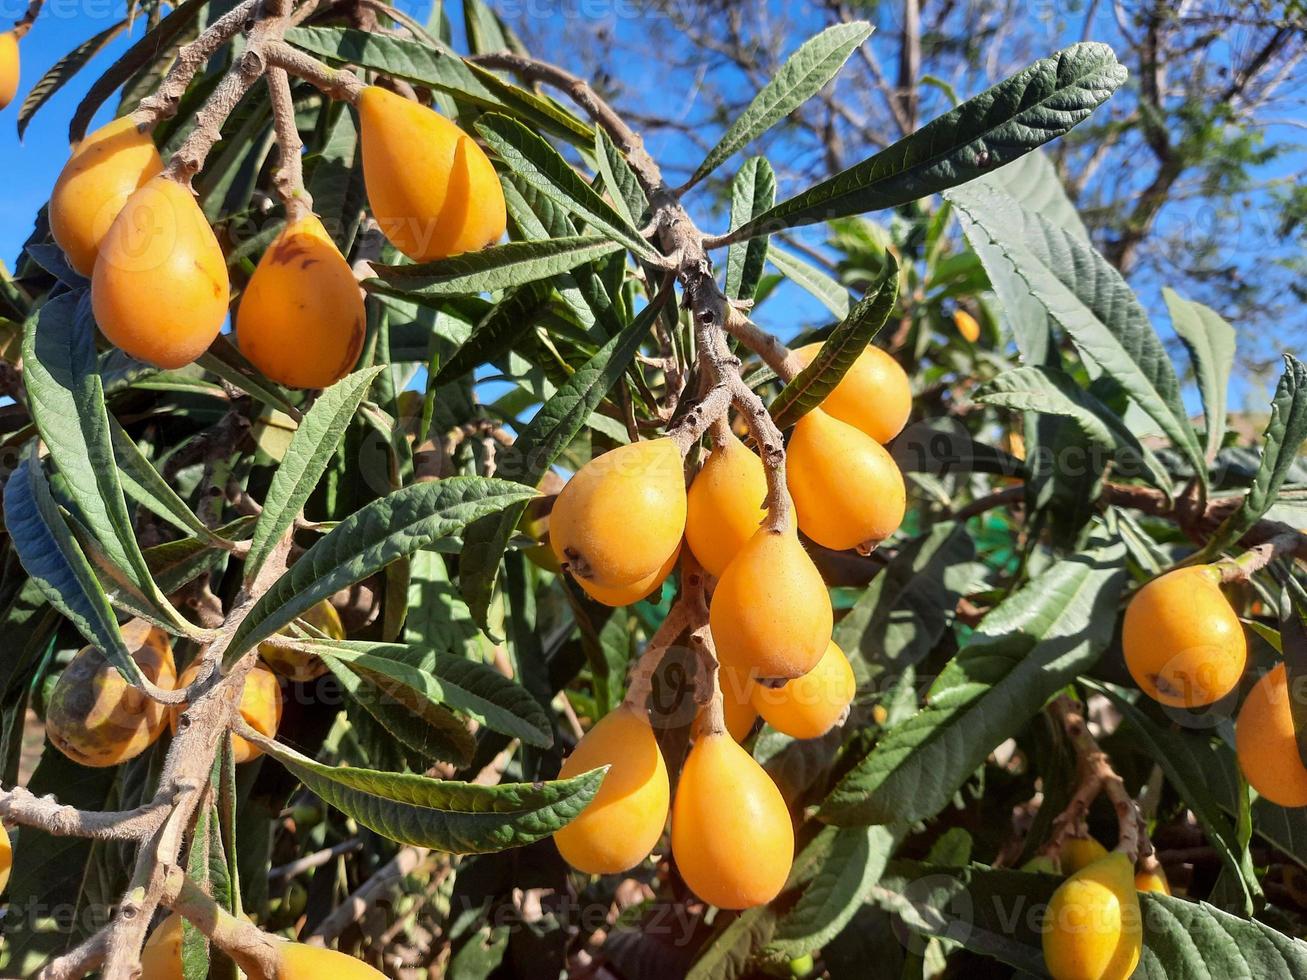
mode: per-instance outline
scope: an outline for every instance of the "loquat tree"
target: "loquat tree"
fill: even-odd
[[[1085,120],[1127,80],[1110,47],[1087,41],[1050,54],[833,177],[782,197],[767,159],[742,153],[831,82],[872,28],[842,21],[801,44],[684,181],[672,187],[634,129],[585,79],[531,55],[482,0],[463,4],[471,51],[456,54],[439,10],[427,26],[381,0],[146,1],[34,83],[17,111],[22,124],[136,16],[143,35],[93,83],[69,124],[73,150],[0,297],[6,450],[0,588],[0,874],[6,974],[52,978],[538,976],[1050,975],[1060,980],[1307,975],[1307,704],[1298,693],[1307,674],[1307,476],[1297,455],[1307,433],[1307,370],[1291,353],[1255,444],[1228,430],[1226,403],[1237,330],[1205,306],[1166,293],[1171,325],[1187,346],[1203,411],[1196,424],[1148,310],[1091,241],[1041,148]],[[813,292],[832,317],[787,347],[769,327],[768,299],[782,279]],[[771,241],[780,231],[824,222],[843,258],[827,271]],[[38,0],[0,45],[0,105],[19,93],[18,41],[43,24]],[[731,166],[729,221],[706,232],[705,179]]]

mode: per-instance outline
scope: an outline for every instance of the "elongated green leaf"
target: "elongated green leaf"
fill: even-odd
[[[417,757],[410,764],[415,771],[425,771],[433,760],[446,761],[461,767],[469,765],[475,756],[476,741],[463,723],[449,710],[414,687],[396,680],[381,670],[356,669],[336,658],[324,657],[324,661],[352,699],[359,705],[383,728]]]
[[[1137,980],[1220,980],[1227,977],[1278,978],[1285,980],[1307,975],[1307,943],[1287,936],[1260,922],[1237,917],[1203,902],[1194,902],[1157,894],[1140,894],[1145,929],[1143,953],[1138,967],[1132,976]]]
[[[840,828],[836,833],[829,852],[819,872],[808,885],[796,904],[780,919],[768,949],[791,960],[822,947],[839,933],[863,904],[870,888],[879,879],[899,836],[888,826]]]
[[[523,686],[506,677],[492,666],[462,656],[401,644],[361,640],[333,640],[317,638],[303,638],[287,641],[294,648],[343,663],[357,673],[368,676],[384,676],[415,689],[431,700],[476,719],[481,725],[539,747],[549,747],[554,740],[548,714]]]
[[[130,684],[144,686],[145,677],[130,655],[117,624],[117,619],[95,576],[90,564],[67,526],[51,493],[33,444],[5,484],[3,501],[6,527],[23,567],[36,583],[47,600],[79,630],[89,643],[99,648]]]
[[[773,169],[764,157],[754,157],[745,161],[732,179],[731,229],[739,227],[771,207],[775,202],[776,183]],[[764,269],[769,247],[769,237],[760,234],[746,241],[732,243],[728,249],[725,293],[731,298],[753,300]]]
[[[609,191],[615,208],[630,225],[639,226],[648,207],[647,197],[637,177],[624,156],[602,127],[596,127],[595,155],[600,175]]]
[[[348,375],[324,391],[300,422],[272,479],[252,537],[244,568],[246,580],[251,581],[283,535],[289,530],[318,483],[364,397],[384,366],[374,366]]]
[[[864,295],[834,330],[810,363],[785,386],[768,408],[778,427],[784,429],[790,427],[824,400],[837,385],[887,321],[897,301],[899,290],[899,267],[892,255],[886,252],[886,265],[881,277]]]
[[[593,235],[530,241],[515,241],[421,265],[375,266],[379,277],[394,286],[402,287],[403,295],[450,296],[504,289],[554,276],[619,250],[621,244]]]
[[[467,63],[449,48],[383,33],[327,27],[296,27],[286,32],[286,41],[334,64],[352,64],[448,93],[458,101],[483,109],[506,110],[565,138],[588,143],[593,139],[593,129],[553,102],[506,82],[489,72]]]
[[[109,421],[114,453],[124,491],[137,503],[184,531],[191,532],[212,542],[220,544],[223,540],[205,525],[148,460],[131,437],[111,414]]]
[[[97,366],[88,294],[66,293],[46,303],[24,333],[24,381],[33,418],[85,524],[119,574],[127,576],[138,593],[156,608],[167,622],[181,624],[180,616],[155,585],[138,544],[119,479],[104,392]]]
[[[720,920],[711,936],[703,945],[694,964],[685,976],[685,980],[737,980],[747,975],[755,953],[766,945],[776,926],[777,914],[768,904],[747,909],[732,918]]]
[[[1167,286],[1163,295],[1171,316],[1172,327],[1185,344],[1194,364],[1207,427],[1205,446],[1207,459],[1211,461],[1221,447],[1227,421],[1227,391],[1235,353],[1236,340],[1234,328],[1214,311],[1202,304],[1184,299]]]
[[[821,818],[841,826],[919,820],[936,814],[997,745],[1021,729],[1053,693],[1094,664],[1111,638],[1117,603],[1124,580],[1124,546],[1099,540],[1086,553],[1057,562],[1037,579],[1004,600],[987,615],[958,655],[946,666],[929,691],[927,705],[915,715],[890,729],[869,754],[842,779],[821,807]]]
[[[666,297],[662,296],[649,304],[624,330],[602,347],[543,405],[499,463],[498,473],[528,485],[535,485],[588,420],[603,399],[620,380],[649,331]],[[513,506],[468,528],[460,558],[460,588],[476,620],[483,629],[488,628],[487,614],[504,552],[525,507]]]
[[[1202,551],[1207,555],[1214,555],[1239,540],[1273,505],[1307,436],[1307,367],[1291,354],[1284,354],[1285,369],[1279,381],[1272,401],[1270,418],[1264,433],[1261,462],[1241,505],[1217,530]]]
[[[407,486],[368,504],[346,518],[308,550],[256,603],[235,633],[227,651],[229,662],[342,588],[368,577],[393,561],[463,529],[468,523],[535,496],[536,490],[505,481],[466,476],[459,476]]]
[[[470,335],[434,373],[433,383],[446,383],[473,372],[478,366],[506,355],[516,347],[536,325],[549,304],[551,293],[548,283],[529,283],[510,292],[503,299],[488,310],[474,326]]]
[[[1107,44],[1090,42],[1073,45],[1025,69],[935,120],[874,156],[763,213],[727,236],[727,243],[795,226],[899,206],[967,181],[1003,165],[1072,129],[1108,98],[1125,79],[1126,73]]]
[[[223,334],[219,334],[206,352],[200,355],[195,362],[205,370],[211,372],[258,401],[287,415],[297,422],[301,420],[301,411],[290,402],[284,389],[264,377]]]
[[[85,41],[59,59],[30,89],[18,113],[17,130],[20,141],[37,111],[85,66],[91,59],[120,33],[127,24],[124,19]]]
[[[136,42],[93,84],[76,109],[69,126],[69,143],[76,144],[82,140],[90,123],[103,103],[120,87],[175,43],[194,22],[209,0],[186,0],[175,7]]]
[[[766,259],[781,273],[816,298],[834,315],[841,318],[848,316],[850,308],[849,292],[845,286],[812,264],[780,249],[768,248]]]
[[[979,403],[1071,418],[1089,439],[1114,453],[1127,471],[1136,471],[1142,466],[1157,486],[1170,491],[1172,482],[1166,470],[1152,452],[1129,430],[1124,421],[1090,392],[1080,387],[1070,376],[1052,367],[1022,366],[999,373],[976,391],[973,397]]]
[[[802,44],[787,60],[775,76],[754,98],[708,154],[689,180],[687,187],[697,183],[737,152],[790,114],[823,88],[837,74],[854,50],[870,36],[873,27],[864,21],[852,21],[831,26]]]
[[[1188,736],[1156,723],[1114,687],[1088,682],[1090,686],[1110,698],[1122,715],[1132,737],[1138,740],[1138,747],[1161,766],[1167,778],[1203,828],[1207,841],[1239,883],[1244,895],[1246,910],[1252,914],[1254,897],[1260,890],[1255,879],[1248,880],[1240,858],[1241,849],[1233,826],[1223,811],[1216,795],[1216,784],[1210,772],[1180,743]],[[1229,806],[1234,801],[1226,800],[1224,805]]]
[[[1012,262],[1015,272],[1080,349],[1125,388],[1129,396],[1156,422],[1205,480],[1206,470],[1203,454],[1183,404],[1174,368],[1142,305],[1119,272],[1091,246],[1076,235],[1025,209],[1017,200],[979,183],[948,195],[948,199]]]
[[[516,120],[498,113],[490,113],[478,120],[477,129],[509,168],[531,186],[553,200],[568,212],[582,219],[596,230],[621,243],[641,258],[655,261],[659,256],[630,224],[543,138]]]
[[[454,853],[486,853],[524,845],[546,837],[567,824],[594,798],[606,770],[594,770],[569,779],[531,784],[503,784],[496,786],[437,780],[420,775],[387,773],[360,768],[325,766],[247,728],[241,733],[284,765],[322,799],[375,832],[398,842]]]

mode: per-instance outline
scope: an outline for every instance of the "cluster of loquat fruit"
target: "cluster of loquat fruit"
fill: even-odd
[[[174,733],[185,703],[168,708],[128,683],[99,649],[89,646],[78,652],[55,681],[45,705],[46,738],[64,755],[80,765],[99,768],[115,766],[141,755],[170,726]],[[326,665],[313,655],[279,646],[275,640],[259,644],[262,661],[247,674],[238,711],[245,722],[263,735],[274,738],[281,720],[282,702],[279,675],[293,681],[309,681],[326,673]],[[139,619],[122,625],[122,634],[133,659],[149,682],[166,690],[184,689],[196,679],[201,665],[199,656],[178,677],[171,644],[166,633]],[[303,616],[301,621],[334,640],[346,635],[336,610],[325,599]],[[261,749],[234,733],[231,737],[234,763],[241,764],[259,756]]]
[[[629,444],[600,455],[582,467],[560,491],[549,518],[549,542],[558,563],[592,598],[612,606],[643,599],[663,583],[686,545],[710,578],[709,628],[716,651],[725,731],[701,726],[681,770],[674,802],[663,757],[643,705],[625,704],[604,717],[583,737],[562,768],[564,778],[601,766],[610,767],[597,796],[578,817],[554,835],[561,854],[576,869],[593,874],[623,872],[641,863],[657,845],[671,811],[671,850],[683,880],[698,897],[720,908],[742,909],[770,902],[783,888],[792,864],[795,837],[787,804],[767,773],[741,745],[759,714],[780,731],[797,738],[817,738],[842,720],[855,694],[854,670],[832,638],[833,612],[826,585],[797,532],[831,549],[871,548],[894,532],[904,517],[905,489],[900,471],[882,444],[899,434],[911,408],[910,384],[901,367],[881,349],[869,346],[821,404],[798,421],[788,442],[786,480],[798,520],[776,528],[767,521],[768,481],[763,461],[725,426],[715,435],[712,450],[686,491],[685,460],[671,436]],[[815,344],[796,352],[806,364],[818,352]]]
[[[189,188],[166,171],[149,132],[127,115],[90,134],[76,148],[58,179],[48,208],[52,235],[76,271],[90,277],[94,316],[105,337],[128,354],[167,370],[191,363],[209,347],[227,319],[231,288],[224,251]],[[502,190],[490,160],[471,138],[441,114],[377,86],[365,87],[358,100],[364,177],[372,210],[383,233],[408,257],[424,262],[483,247],[502,237],[507,219]],[[235,319],[236,342],[244,356],[268,378],[291,387],[320,388],[334,383],[355,367],[367,329],[364,306],[355,275],[319,219],[307,211],[291,220],[261,258],[242,295]],[[0,90],[3,86],[4,37],[0,34]]]

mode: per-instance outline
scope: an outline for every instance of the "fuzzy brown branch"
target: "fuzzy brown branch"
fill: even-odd
[[[168,815],[168,801],[158,799],[129,811],[107,812],[86,811],[62,804],[52,797],[38,797],[23,787],[17,786],[8,790],[0,789],[0,818],[19,825],[36,828],[55,836],[73,836],[96,840],[140,840],[152,833]]]
[[[31,0],[23,15],[16,21],[11,32],[16,40],[20,40],[29,32],[43,8],[45,0]]]
[[[269,66],[265,78],[270,97],[279,156],[279,166],[274,178],[274,184],[286,208],[288,225],[292,225],[314,210],[312,198],[304,186],[302,159],[302,143],[296,123],[294,103],[288,74],[282,67]]]
[[[106,928],[98,931],[68,952],[50,960],[34,975],[34,980],[74,980],[88,975],[98,968],[104,960],[107,948],[108,929]]]
[[[250,922],[229,913],[208,895],[177,866],[166,868],[160,898],[161,904],[178,912],[191,922],[250,977],[272,977],[280,975],[279,941]]]

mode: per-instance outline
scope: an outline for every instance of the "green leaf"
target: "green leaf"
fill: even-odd
[[[18,466],[6,481],[3,498],[6,528],[23,567],[36,583],[47,600],[82,633],[89,643],[101,650],[129,683],[144,688],[146,679],[132,658],[119,630],[116,617],[85,555],[71,533],[51,494],[46,478],[32,443]]]
[[[624,156],[617,148],[603,127],[596,127],[595,155],[599,173],[609,191],[615,208],[631,226],[639,226],[648,207],[648,201],[637,177]]]
[[[848,315],[850,307],[849,292],[845,286],[812,264],[780,249],[769,248],[766,257],[776,269],[817,299],[835,316],[843,318]]]
[[[551,290],[546,283],[529,283],[512,291],[487,311],[474,326],[470,335],[434,372],[432,384],[450,382],[471,373],[479,366],[507,354],[533,329],[550,300]]]
[[[547,749],[553,742],[552,726],[546,712],[523,686],[506,677],[493,666],[457,655],[401,644],[362,640],[333,640],[318,638],[286,640],[291,647],[341,663],[360,675],[387,679],[414,689],[427,699],[472,717],[482,726],[522,740],[527,744]]]
[[[771,207],[775,202],[776,182],[773,168],[763,156],[748,158],[736,173],[732,181],[732,197],[730,224],[732,229],[739,227]],[[736,299],[754,300],[764,268],[769,246],[769,236],[760,235],[743,242],[732,243],[727,251],[726,296]]]
[[[181,627],[183,620],[154,583],[138,544],[119,479],[109,419],[95,351],[88,294],[66,293],[46,303],[25,330],[23,348],[24,382],[32,415],[82,519],[117,573],[127,576],[135,589],[168,622]]]
[[[288,400],[285,390],[264,377],[223,334],[219,334],[209,348],[197,359],[195,363],[262,403],[287,415],[298,423],[302,417],[300,410]]]
[[[286,32],[286,40],[297,47],[337,65],[351,64],[447,93],[458,101],[481,109],[507,111],[568,139],[590,143],[594,130],[554,103],[504,81],[493,74],[468,63],[447,47],[376,32],[326,27],[294,27]]]
[[[1183,298],[1166,286],[1162,291],[1171,317],[1173,329],[1185,344],[1195,368],[1207,427],[1205,446],[1207,460],[1213,459],[1221,446],[1226,427],[1228,385],[1235,354],[1236,340],[1234,328],[1209,307]]]
[[[145,456],[131,437],[113,416],[109,416],[110,432],[113,444],[115,461],[120,471],[119,475],[125,492],[136,502],[181,530],[191,532],[217,545],[226,542],[205,525]]]
[[[935,815],[999,743],[1019,732],[1054,693],[1094,664],[1111,638],[1119,595],[1125,579],[1123,545],[1099,540],[1083,554],[1060,561],[990,611],[955,658],[949,662],[930,689],[926,706],[913,716],[890,728],[869,754],[841,780],[823,804],[819,817],[840,826],[914,821]]]
[[[620,244],[599,236],[575,236],[531,241],[514,241],[420,265],[376,266],[377,275],[393,287],[402,287],[401,295],[411,298],[421,295],[426,297],[453,296],[504,289],[552,277],[621,249]]]
[[[714,932],[702,947],[695,963],[685,975],[686,980],[735,980],[747,976],[755,952],[765,946],[775,929],[777,918],[776,912],[767,904],[745,910],[731,917],[721,916],[723,924],[715,924]]]
[[[887,253],[885,268],[878,282],[871,286],[824,343],[813,360],[786,385],[768,408],[778,427],[786,430],[823,401],[838,384],[887,321],[897,301],[899,290],[899,267],[893,256]]]
[[[618,383],[629,366],[666,299],[666,294],[656,298],[619,334],[611,339],[568,379],[540,409],[500,461],[497,473],[534,487],[584,425],[607,394]],[[459,565],[460,589],[478,623],[486,629],[488,611],[503,554],[523,511],[524,505],[511,507],[468,528]]]
[[[1141,962],[1132,976],[1135,980],[1215,980],[1238,976],[1254,978],[1292,978],[1307,975],[1307,943],[1287,936],[1258,921],[1239,918],[1203,902],[1194,902],[1152,893],[1140,894],[1145,930]]]
[[[251,581],[284,534],[289,530],[317,485],[370,387],[385,366],[375,366],[348,375],[324,391],[301,420],[272,479],[253,533],[244,566],[245,580]]]
[[[606,770],[594,770],[566,780],[489,786],[434,779],[414,774],[385,773],[361,768],[323,765],[246,727],[241,733],[280,762],[323,800],[375,832],[397,842],[453,853],[486,853],[522,846],[549,836],[575,818],[595,796]]]
[[[1127,471],[1146,470],[1155,485],[1169,492],[1173,486],[1170,476],[1151,450],[1144,446],[1120,417],[1091,393],[1080,386],[1065,372],[1047,366],[1022,366],[1003,371],[981,386],[972,396],[976,402],[1031,412],[1071,418],[1089,439],[1113,453]]]
[[[59,59],[31,88],[18,113],[17,128],[18,136],[21,141],[28,126],[38,110],[84,67],[87,63],[121,32],[128,22],[124,19],[85,41]]]
[[[1213,556],[1238,541],[1274,504],[1303,443],[1307,438],[1307,366],[1290,354],[1284,354],[1285,370],[1280,379],[1272,402],[1270,417],[1264,434],[1261,462],[1240,507],[1224,521],[1203,549],[1203,554]]]
[[[1207,767],[1185,748],[1184,742],[1189,736],[1155,722],[1115,687],[1087,681],[1089,687],[1107,696],[1120,712],[1137,748],[1161,767],[1167,779],[1203,828],[1208,843],[1241,886],[1247,911],[1252,914],[1254,898],[1261,891],[1255,879],[1247,880],[1241,865],[1241,848],[1233,826],[1223,811],[1214,791],[1216,785]],[[1234,802],[1227,799],[1226,806]]]
[[[176,43],[209,4],[209,0],[185,0],[156,23],[134,44],[93,84],[76,109],[69,126],[69,142],[74,145],[82,140],[90,123],[103,103],[120,87]]]
[[[799,108],[822,89],[837,74],[854,50],[870,36],[873,27],[864,21],[853,21],[834,25],[806,41],[789,57],[773,79],[759,92],[707,155],[685,186],[693,186],[741,149]]]
[[[1155,421],[1205,480],[1207,466],[1180,396],[1178,380],[1171,361],[1146,312],[1118,270],[1081,238],[1023,207],[1016,199],[979,184],[948,195],[948,199],[1011,261],[1017,274],[1079,349],[1122,385],[1134,401]]]
[[[234,634],[227,651],[228,662],[299,617],[319,601],[381,569],[393,561],[463,529],[468,523],[534,496],[537,491],[505,481],[468,476],[458,476],[406,486],[366,505],[346,518],[308,550],[255,604]]]
[[[1032,65],[935,120],[872,157],[761,214],[724,238],[724,243],[853,214],[896,207],[965,182],[1012,161],[1065,133],[1082,121],[1125,80],[1126,72],[1107,45],[1093,41],[1071,46]]]
[[[796,904],[780,919],[768,950],[790,959],[809,953],[825,945],[844,928],[863,904],[869,889],[879,878],[898,840],[898,834],[888,826],[840,828],[835,832],[830,850],[820,870],[806,888]]]
[[[644,260],[658,261],[660,257],[629,223],[542,137],[516,120],[498,113],[490,113],[478,120],[476,128],[509,168],[525,182],[551,199],[569,213],[579,217],[599,232],[622,244]]]

